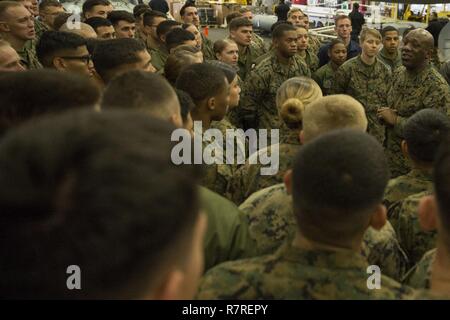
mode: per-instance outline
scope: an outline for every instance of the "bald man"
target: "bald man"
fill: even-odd
[[[408,118],[418,111],[425,108],[430,108],[435,109],[450,115],[450,90],[448,85],[440,73],[431,65],[430,61],[434,45],[434,41],[432,35],[427,31],[423,29],[416,29],[409,32],[404,38],[401,53],[403,67],[399,67],[394,73],[392,86],[388,93],[388,105],[379,109],[377,114],[386,127],[386,139],[385,143],[388,158],[391,170],[392,177],[396,177],[407,173],[410,169],[410,165],[402,154],[400,145],[403,138],[403,127]]]
[[[73,26],[70,22],[66,22],[68,23],[63,24],[59,30],[60,31],[62,31],[74,33],[79,35],[86,39],[95,38],[97,38],[97,35],[94,29],[89,25],[80,21],[79,26],[75,23],[73,23]]]

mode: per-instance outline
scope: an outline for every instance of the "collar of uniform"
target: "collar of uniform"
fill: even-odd
[[[399,59],[400,59],[400,55],[397,49],[397,53],[394,58],[391,58],[387,53],[386,49],[383,47],[381,51],[379,53],[381,57],[387,60],[393,61],[393,62]]]
[[[407,175],[410,177],[426,181],[432,181],[432,170],[422,169],[413,168]]]
[[[329,67],[334,71],[335,71],[340,67],[336,64],[335,64],[331,59],[328,63]]]
[[[275,51],[274,50],[271,54],[271,63],[273,70],[273,71],[286,76],[290,76],[288,70],[292,68],[297,69],[296,67],[298,63],[296,60],[295,56],[289,58],[289,63],[290,64],[286,65],[279,63],[279,61]],[[297,58],[300,59],[302,58]]]
[[[285,128],[281,128],[280,131],[280,137],[281,135],[280,143],[291,144],[296,145],[300,145],[299,133],[300,131],[298,130]]]
[[[343,249],[339,251],[323,250],[308,250],[297,247],[289,243],[285,243],[275,254],[285,260],[307,265],[313,265],[318,268],[337,269],[359,269],[365,271],[368,265],[366,258],[359,253],[349,249]]]

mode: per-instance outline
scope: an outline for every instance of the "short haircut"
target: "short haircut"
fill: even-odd
[[[129,12],[124,10],[113,10],[115,11],[111,11],[108,15],[108,20],[110,20],[113,26],[115,26],[121,21],[125,21],[129,23],[134,23],[137,21],[136,20],[133,15]]]
[[[195,108],[195,105],[192,99],[189,94],[184,91],[179,89],[175,89],[180,105],[181,116],[182,118],[183,123],[185,123],[189,114],[191,110]]]
[[[93,60],[95,69],[102,79],[107,82],[114,76],[118,69],[122,66],[139,62],[139,58],[137,54],[142,51],[146,50],[144,43],[132,38],[122,38],[120,39],[113,39],[101,41],[96,45],[93,55]]]
[[[330,42],[328,49],[328,51],[331,51],[334,47],[335,45],[340,44],[344,45],[346,47],[344,42],[342,42],[344,41],[338,38],[334,39]]]
[[[351,19],[346,15],[337,15],[339,16],[335,17],[335,24],[336,26],[338,22],[344,19],[346,19],[350,20],[351,23]]]
[[[296,156],[293,168],[292,189],[294,208],[300,231],[306,238],[317,242],[336,245],[353,243],[358,237],[362,239],[363,234],[368,226],[372,214],[377,205],[381,203],[389,177],[388,165],[382,147],[375,138],[364,132],[348,129],[330,132],[304,145]]]
[[[51,7],[63,7],[63,5],[57,0],[42,0],[39,4],[39,11],[45,10],[46,8]]]
[[[195,35],[190,32],[181,28],[175,28],[173,29],[167,33],[165,43],[168,50],[170,53],[170,50],[176,47],[176,46],[184,44],[184,42],[189,41],[194,41],[195,39]]]
[[[225,19],[227,24],[231,24],[229,23],[236,18],[238,18],[243,17],[242,13],[237,12],[233,12],[229,14],[228,14]]]
[[[393,26],[388,26],[384,27],[381,31],[381,34],[383,38],[384,38],[387,32],[397,32],[397,34],[399,34],[399,30]]]
[[[434,188],[436,199],[438,204],[440,221],[445,232],[443,239],[446,239],[447,248],[450,248],[449,238],[450,232],[450,147],[449,149],[450,141],[450,136],[447,136],[445,140],[442,143],[436,156],[433,173]]]
[[[297,8],[294,8],[290,9],[287,15],[288,19],[292,16],[292,14],[300,12],[303,16],[304,14],[304,13],[301,9]]]
[[[160,40],[161,38],[161,37],[165,35],[169,32],[175,27],[177,26],[181,26],[181,23],[171,20],[165,20],[167,21],[162,21],[158,26],[156,30],[157,35]]]
[[[38,59],[43,66],[47,68],[53,68],[53,59],[59,55],[66,50],[75,50],[80,47],[87,45],[87,41],[81,36],[74,33],[65,32],[61,31],[45,31],[40,38],[36,46],[36,54]]]
[[[225,76],[221,69],[217,67],[204,63],[199,64],[194,64],[187,67],[181,72],[176,82],[176,88],[183,90],[188,93],[196,104],[207,99],[217,95],[224,89],[226,85]]]
[[[361,31],[359,36],[360,40],[361,43],[365,41],[368,37],[368,36],[372,36],[380,40],[381,42],[382,38],[382,37],[379,31],[373,28],[363,28]]]
[[[215,60],[211,60],[206,62],[207,63],[211,65],[215,66],[221,69],[227,79],[228,83],[230,83],[234,81],[237,75],[236,69],[234,68],[230,65],[221,61]]]
[[[168,57],[164,66],[164,74],[166,78],[171,84],[175,86],[176,81],[183,69],[192,64],[197,63],[197,57],[194,53],[184,50],[172,52]]]
[[[155,74],[138,70],[134,70],[125,73],[115,78],[109,83],[104,92],[102,102],[102,109],[118,108],[131,110],[132,109],[142,111],[151,116],[168,120],[171,115],[178,111],[171,108],[171,103],[175,97],[175,93],[170,84],[162,76]]]
[[[278,21],[273,24],[272,25],[270,29],[271,33],[273,33],[274,29],[280,25],[286,24],[289,25],[293,26],[291,22],[285,21]],[[299,27],[295,27],[296,30]]]
[[[431,164],[434,160],[435,156],[440,145],[443,140],[450,132],[450,120],[446,115],[436,110],[430,109],[422,109],[409,118],[404,127],[403,135],[408,147],[408,152],[413,161],[425,162]]]
[[[274,29],[272,33],[272,39],[281,39],[284,35],[285,32],[292,31],[296,31],[296,28],[292,25],[285,23],[283,23],[274,28]]]
[[[220,39],[216,41],[215,40],[213,47],[214,54],[215,53],[220,53],[225,50],[226,47],[232,44],[235,44],[236,46],[236,42],[234,40],[230,39]]]
[[[53,113],[62,112],[73,108],[92,107],[99,101],[100,95],[99,89],[87,77],[71,73],[67,73],[46,69],[41,69],[24,72],[0,74],[0,120],[0,136],[8,130],[15,127],[32,118],[48,113]]]
[[[83,3],[82,8],[82,10],[83,14],[89,11],[95,6],[101,5],[104,6],[108,6],[112,4],[107,0],[87,0]]]
[[[238,12],[242,14],[246,13],[247,12],[252,12],[250,8],[246,7],[242,7],[240,8],[239,8]]]
[[[244,27],[251,27],[253,26],[252,22],[248,19],[244,17],[239,17],[232,20],[229,25],[229,30],[232,31],[238,30],[239,28]]]
[[[192,7],[197,8],[196,5],[188,1],[188,2],[185,3],[180,10],[180,15],[182,18],[185,14],[186,7],[187,8]]]
[[[172,53],[174,53],[178,51],[186,51],[191,53],[196,54],[202,51],[198,48],[191,45],[180,45],[178,46],[172,50]]]
[[[0,18],[4,18],[2,17],[6,14],[5,13],[9,8],[22,6],[22,3],[13,1],[0,1]]]
[[[54,26],[54,30],[58,30],[67,22],[68,18],[72,16],[72,14],[67,12],[61,12],[55,17],[53,25]]]
[[[199,211],[197,166],[177,166],[172,163],[170,155],[175,144],[170,138],[174,127],[165,121],[143,117],[140,113],[122,111],[92,112],[72,112],[62,115],[44,117],[17,130],[6,136],[0,145],[0,180],[3,187],[0,193],[0,209],[2,213],[0,254],[3,258],[0,297],[17,299],[138,299],[157,290],[172,269],[185,268]],[[81,268],[82,290],[67,290],[68,267],[75,264]]]
[[[363,106],[355,99],[347,95],[338,94],[340,95],[331,95],[320,98],[306,106],[303,115],[303,133],[305,141],[310,141],[325,133],[333,130],[346,128],[357,129],[365,132],[367,128],[367,120]]]
[[[158,17],[167,19],[167,17],[165,14],[158,11],[152,11],[148,12],[145,12],[143,18],[143,25],[146,26],[152,26],[154,22],[155,18],[157,18]]]
[[[97,29],[100,27],[108,27],[112,26],[112,25],[111,21],[102,17],[92,17],[90,18],[85,20],[85,23],[89,25],[97,32]]]
[[[133,14],[136,19],[138,19],[140,15],[141,15],[145,12],[150,12],[152,11],[149,5],[148,4],[140,3],[142,4],[137,4],[133,9]]]

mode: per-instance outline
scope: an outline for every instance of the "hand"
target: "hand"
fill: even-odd
[[[392,126],[396,124],[397,118],[397,114],[396,110],[389,108],[385,107],[383,108],[379,108],[377,112],[377,114],[378,118],[383,120],[388,124],[392,125]]]

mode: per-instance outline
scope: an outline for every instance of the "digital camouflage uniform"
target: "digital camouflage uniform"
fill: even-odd
[[[283,82],[293,77],[300,76],[311,76],[309,69],[305,63],[296,57],[291,57],[289,65],[284,65],[279,62],[275,52],[266,59],[257,65],[245,82],[241,98],[241,108],[240,106],[241,119],[246,122],[248,127],[259,129],[276,129],[281,127],[281,120],[279,116],[275,101],[277,91]]]
[[[248,46],[239,48],[238,67],[239,68],[238,75],[242,80],[246,80],[254,66],[257,58],[266,53],[253,44]]]
[[[391,74],[388,68],[381,62],[377,58],[374,64],[369,66],[363,62],[360,55],[347,61],[336,70],[332,93],[335,94],[346,94],[351,96],[360,102],[364,107],[368,121],[368,127],[367,131],[377,139],[382,144],[385,136],[385,126],[380,123],[377,114],[378,109],[387,106],[387,93],[390,87],[391,79]]]
[[[322,45],[322,43],[317,36],[311,33],[309,33],[308,36],[308,48],[311,49],[312,53],[317,56],[318,53],[320,48]]]
[[[204,299],[306,299],[400,299],[406,294],[411,294],[412,289],[403,286],[382,274],[380,289],[372,290],[368,289],[368,276],[367,269],[369,265],[364,257],[358,253],[350,250],[333,251],[317,250],[306,250],[285,244],[274,254],[260,257],[223,263],[210,270],[201,280],[197,298]]]
[[[408,118],[418,111],[427,108],[438,110],[449,115],[450,105],[450,89],[447,83],[435,68],[428,66],[416,74],[412,73],[401,67],[394,72],[392,85],[387,97],[388,102],[387,106],[397,111],[397,123],[393,126],[387,125],[385,145],[392,176],[394,177],[405,174],[410,170],[410,165],[401,152],[401,142],[403,139],[403,127]]]
[[[392,205],[397,202],[403,200],[409,196],[428,190],[431,190],[433,187],[432,179],[432,175],[430,171],[426,170],[416,169],[412,169],[408,174],[392,179],[388,182],[385,192],[383,203],[388,210],[388,217],[390,217],[389,210]]]
[[[311,73],[315,72],[318,68],[319,62],[319,60],[316,53],[315,53],[310,49],[309,48],[306,50],[306,54],[305,58],[301,57],[298,53],[297,56],[304,61],[309,68]]]
[[[36,54],[35,48],[36,44],[35,40],[30,40],[25,43],[25,44],[22,50],[17,52],[20,57],[22,63],[28,70],[37,69],[43,68],[39,61]]]
[[[339,66],[338,66],[334,63],[331,61],[325,65],[316,70],[312,76],[312,77],[317,83],[321,88],[324,96],[329,94],[330,96],[333,85],[335,74],[336,71]]]
[[[421,198],[432,193],[430,191],[426,191],[408,197],[403,201],[399,210],[398,213],[397,221],[396,231],[400,245],[406,253],[409,261],[409,267],[414,266],[422,257],[426,252],[436,247],[437,231],[425,231],[421,229],[418,213],[418,206]]]
[[[202,39],[202,51],[205,62],[207,60],[216,60],[214,52],[213,45],[212,41],[207,38],[202,31],[200,31]]]
[[[151,63],[157,71],[163,70],[169,54],[166,48],[160,47],[159,48],[153,49],[150,51],[151,59]]]
[[[378,59],[390,68],[391,72],[394,72],[397,68],[402,66],[402,64],[401,55],[399,51],[397,51],[397,54],[394,59],[393,59],[388,56],[386,51],[384,47],[378,54]]]
[[[242,204],[239,207],[244,213],[248,221],[250,235],[256,242],[256,249],[259,255],[274,253],[283,243],[290,242],[294,239],[297,229],[297,223],[293,211],[292,197],[286,193],[286,189],[282,183],[277,185],[261,190],[253,194]],[[378,231],[370,227],[365,231],[361,252],[368,260],[370,264],[374,264],[380,266],[382,273],[395,279],[400,279],[407,270],[407,260],[404,253],[398,244],[394,230],[390,224],[386,223],[384,227]]]
[[[233,203],[219,195],[203,187],[200,187],[200,193],[201,205],[207,217],[207,227],[204,241],[205,259],[205,271],[221,262],[255,256],[255,252],[254,241],[250,238],[248,230],[248,225],[244,215]]]
[[[259,52],[266,53],[267,51],[267,49],[265,44],[264,39],[262,39],[259,35],[254,32],[252,34],[252,42],[255,47],[261,51]]]
[[[403,282],[404,283],[409,286],[418,289],[430,289],[431,284],[432,264],[434,263],[436,252],[436,248],[427,252],[422,258],[405,276]]]
[[[38,19],[35,19],[34,22],[35,31],[36,35],[36,43],[38,42],[42,35],[45,31],[49,31],[50,29],[48,26]]]
[[[250,164],[250,160],[247,161],[245,165],[238,169],[232,178],[229,185],[228,192],[233,202],[237,204],[240,204],[252,194],[257,191],[274,185],[283,182],[283,178],[286,171],[292,168],[295,156],[300,149],[299,132],[291,129],[290,133],[283,134],[282,137],[278,152],[279,153],[278,172],[273,175],[261,175],[261,167],[268,167],[268,165],[261,164],[259,160],[257,164]],[[263,152],[271,152],[272,148],[268,147],[258,151],[259,155]],[[255,158],[256,154],[253,155]]]

